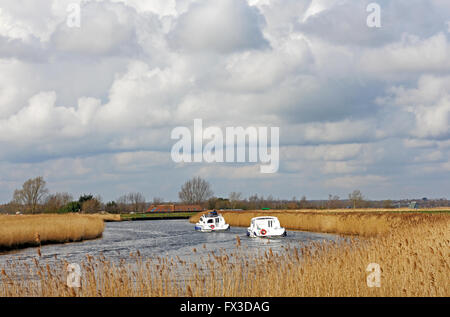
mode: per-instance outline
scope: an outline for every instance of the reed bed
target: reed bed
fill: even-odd
[[[105,222],[118,222],[122,221],[121,215],[119,214],[112,214],[106,213],[102,213],[100,214],[91,214],[85,215],[83,216],[98,218],[102,219]]]
[[[356,211],[350,212],[334,211],[270,211],[266,212],[256,211],[226,211],[220,212],[223,216],[226,222],[231,226],[248,227],[253,217],[266,216],[276,216],[279,220],[281,225],[289,230],[294,230],[316,232],[362,236],[367,237],[385,233],[394,230],[406,222],[421,218],[425,214],[415,213],[390,213],[378,210],[373,210],[369,212]],[[196,223],[204,212],[200,212],[189,219],[191,223]]]
[[[396,229],[382,234],[361,239],[352,238],[344,241],[290,246],[278,252],[269,251],[249,256],[237,237],[235,250],[216,253],[212,252],[199,263],[187,263],[181,258],[165,258],[145,259],[138,254],[131,254],[127,262],[113,263],[104,257],[93,258],[88,256],[81,264],[81,287],[73,288],[66,286],[68,262],[61,260],[55,265],[49,265],[37,256],[33,264],[24,267],[35,279],[25,279],[18,268],[24,266],[20,263],[10,263],[0,272],[0,296],[182,296],[267,297],[290,296],[441,296],[446,297],[450,295],[449,253],[450,249],[450,217],[446,215],[422,215],[417,217],[406,217]],[[369,263],[378,263],[381,269],[381,287],[368,287],[366,269]]]
[[[23,247],[38,246],[42,244],[72,242],[79,241],[101,237],[104,229],[104,221],[102,217],[94,215],[86,215],[69,214],[65,215],[20,215],[0,216],[0,250],[9,250]]]

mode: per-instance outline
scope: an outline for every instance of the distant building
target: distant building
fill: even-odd
[[[165,205],[151,205],[147,210],[148,213],[153,212],[199,212],[205,210],[199,205],[183,205],[167,204]]]
[[[419,207],[418,203],[416,201],[412,201],[409,205],[409,208],[412,209],[418,209]]]
[[[173,212],[174,208],[173,205],[151,205],[147,210],[147,212]]]

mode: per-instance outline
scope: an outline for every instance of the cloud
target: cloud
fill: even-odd
[[[405,34],[414,35],[420,38],[426,38],[443,31],[445,22],[448,18],[449,10],[448,5],[440,1],[420,0],[412,1],[396,1],[382,0],[376,1],[381,10],[381,28],[371,28],[367,26],[367,18],[371,12],[367,12],[368,4],[375,2],[370,0],[358,1],[345,0],[339,1],[316,1],[311,2],[310,7],[298,26],[299,30],[307,34],[338,45],[346,45],[368,47],[378,47],[400,41]]]
[[[425,75],[420,77],[417,84],[417,88],[406,88],[402,86],[397,86],[390,89],[391,96],[384,99],[380,99],[379,102],[384,105],[397,107],[403,112],[413,115],[415,124],[409,131],[411,136],[422,138],[441,139],[448,139],[450,135],[450,77],[440,77]]]
[[[261,30],[264,25],[264,19],[257,9],[250,7],[246,1],[234,0],[227,0],[207,1],[203,0],[192,4],[187,12],[183,14],[178,18],[174,28],[169,35],[172,46],[185,51],[203,52],[207,51],[221,53],[226,53],[251,49],[260,49],[268,47],[268,43],[264,38]]]
[[[315,161],[321,160],[330,161],[345,161],[357,158],[361,153],[364,147],[360,144],[340,144],[336,145],[292,146],[284,147],[282,152],[285,159],[294,161],[304,159],[302,160]]]
[[[245,179],[273,179],[275,175],[271,174],[262,174],[258,165],[252,165],[244,166],[237,164],[232,165],[218,166],[206,166],[199,168],[198,173],[199,176],[209,179],[222,179],[235,180],[237,181]]]
[[[368,14],[366,10],[369,1],[341,1],[341,3],[336,3],[332,6],[322,6],[313,2],[303,20],[296,28],[301,32],[316,37],[322,40],[340,45],[376,46],[393,40],[395,36],[389,28],[375,29],[369,28],[366,22]],[[383,19],[383,25],[387,22]]]
[[[136,33],[134,21],[137,17],[136,13],[128,7],[119,4],[104,3],[89,3],[82,6],[80,11],[81,21],[80,27],[69,27],[67,21],[63,21],[57,28],[53,34],[51,41],[56,50],[67,53],[75,54],[100,55],[117,55],[121,54],[134,55],[139,54],[139,47],[136,42]]]
[[[389,179],[386,177],[375,175],[367,175],[361,176],[346,176],[333,178],[325,181],[324,185],[328,187],[342,188],[343,187],[349,190],[356,188],[360,188],[376,184],[379,186],[383,184],[388,182]]]
[[[5,58],[11,58],[30,61],[33,62],[41,62],[46,59],[45,54],[45,50],[39,40],[33,37],[32,37],[27,41],[6,37],[0,35],[0,57]]]
[[[306,21],[310,18],[316,16],[321,13],[325,11],[330,9],[332,6],[336,4],[336,2],[332,0],[312,0],[307,8],[307,9],[302,18],[303,23],[304,22]]]
[[[29,40],[34,37],[43,40],[47,40],[52,31],[55,20],[51,17],[53,0],[44,0],[37,2],[7,0],[3,0],[0,10],[0,35],[13,39],[19,39],[25,41]]]
[[[123,129],[131,127],[149,127],[162,126],[172,121],[174,108],[180,100],[178,98],[186,88],[183,78],[176,70],[171,68],[161,69],[160,68],[150,69],[147,64],[140,62],[133,62],[129,65],[127,73],[116,79],[111,88],[109,94],[109,102],[102,107],[97,115],[99,124],[105,129],[117,129],[113,126],[119,126]]]
[[[361,143],[377,140],[377,130],[374,122],[369,120],[354,120],[346,119],[338,122],[316,122],[299,125],[293,125],[283,131],[288,137],[291,142],[306,144],[311,144],[315,145],[320,144]]]
[[[327,163],[323,166],[322,171],[325,174],[347,174],[352,173],[358,171],[363,171],[366,169],[363,167],[353,166],[353,165],[347,162],[325,162]]]
[[[448,18],[450,11],[448,1],[439,0],[395,1],[379,0],[382,10],[382,29],[370,29],[365,25],[368,1],[332,0],[297,1],[181,0],[166,1],[120,0],[45,0],[30,3],[16,0],[3,0],[0,12],[0,168],[5,189],[0,189],[0,200],[9,200],[13,190],[29,177],[43,174],[55,188],[78,192],[100,190],[105,199],[115,199],[124,191],[148,191],[149,195],[177,199],[178,184],[197,174],[211,179],[218,192],[241,190],[247,195],[257,192],[285,197],[305,195],[321,199],[333,191],[342,196],[359,185],[372,198],[427,192],[426,196],[446,196],[444,183],[450,175],[446,160],[450,154],[449,108],[450,72]],[[280,172],[267,178],[259,174],[259,164],[176,165],[170,160],[171,130],[177,126],[191,127],[195,118],[202,118],[205,126],[255,126],[280,127]],[[67,27],[67,5],[73,2],[82,4],[81,29]]]
[[[167,16],[175,16],[179,14],[180,7],[184,7],[182,1],[172,0],[154,0],[150,1],[130,0],[119,0],[116,2],[120,2],[135,8],[139,12],[149,12],[157,14],[162,17]],[[184,1],[188,4],[190,2],[188,1]]]
[[[361,58],[361,66],[363,70],[371,74],[374,74],[382,78],[393,77],[405,77],[409,74],[413,73],[430,72],[438,74],[450,70],[450,46],[447,36],[441,32],[425,39],[421,39],[412,35],[404,36],[401,41],[377,49],[366,51]]]

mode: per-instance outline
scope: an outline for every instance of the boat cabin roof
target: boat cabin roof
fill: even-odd
[[[202,215],[202,217],[209,218],[216,218],[222,216],[217,214],[215,215],[207,214],[203,214],[205,215]]]
[[[264,216],[260,217],[256,217],[252,219],[252,221],[256,221],[271,220],[278,220],[278,218],[277,217],[267,216]]]

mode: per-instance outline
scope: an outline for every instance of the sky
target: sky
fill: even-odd
[[[360,0],[0,0],[0,202],[6,203],[27,178],[43,176],[51,192],[70,192],[76,197],[84,193],[100,194],[105,202],[129,192],[142,192],[149,202],[155,197],[176,201],[181,184],[195,175],[208,180],[217,196],[227,197],[232,191],[288,199],[292,198],[325,199],[331,194],[345,198],[357,188],[369,199],[433,198],[450,197],[450,0]],[[279,169],[277,173],[263,174],[256,163],[175,163],[171,157],[171,131],[176,127],[192,127],[195,119],[202,119],[204,127],[280,127]],[[367,7],[372,1],[379,5],[381,27],[369,27]]]

